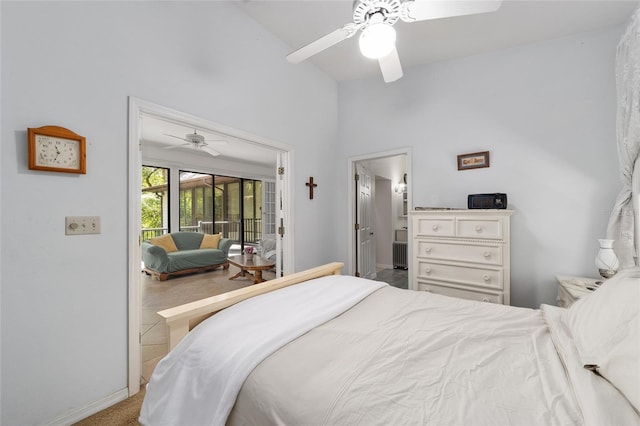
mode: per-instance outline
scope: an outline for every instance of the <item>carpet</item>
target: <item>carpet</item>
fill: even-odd
[[[91,416],[79,422],[74,424],[74,426],[118,426],[139,425],[138,419],[145,393],[145,387],[142,387],[139,393]]]

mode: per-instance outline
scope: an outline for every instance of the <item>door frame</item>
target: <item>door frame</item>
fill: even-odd
[[[403,147],[397,149],[348,157],[347,171],[348,169],[347,183],[348,192],[347,213],[347,233],[348,237],[347,248],[347,257],[348,261],[346,267],[347,274],[352,276],[355,272],[355,265],[357,261],[355,257],[355,246],[357,242],[354,230],[355,210],[355,193],[352,189],[356,170],[356,163],[368,160],[372,160],[401,155],[406,155],[407,189],[407,205],[412,206],[412,155],[412,151],[411,147]],[[407,251],[408,259],[412,259],[412,244],[408,244]],[[408,235],[412,235],[412,225],[411,220],[407,219]],[[408,276],[411,277],[412,269],[412,264],[408,261]],[[411,288],[411,280],[409,277],[409,288]]]
[[[140,196],[142,159],[141,142],[141,117],[145,115],[168,119],[225,134],[267,147],[279,152],[286,166],[284,175],[277,176],[274,167],[274,179],[276,179],[276,188],[287,201],[292,197],[290,180],[293,175],[293,152],[290,146],[243,131],[140,99],[129,96],[128,127],[128,215],[127,238],[128,262],[128,391],[130,397],[140,391],[141,364],[140,324],[141,300],[140,292],[141,278],[140,264],[141,254],[140,242],[141,222],[141,203]],[[287,274],[293,272],[294,256],[292,232],[285,232],[282,241],[282,273]],[[284,223],[293,230],[293,204],[285,201],[283,207]]]

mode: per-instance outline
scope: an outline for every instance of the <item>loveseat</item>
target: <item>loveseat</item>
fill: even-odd
[[[229,266],[227,258],[232,241],[226,238],[222,238],[220,233],[214,235],[192,232],[174,232],[159,237],[144,241],[141,246],[145,272],[159,278],[160,282],[166,280],[171,276],[207,271],[222,267],[227,270]]]

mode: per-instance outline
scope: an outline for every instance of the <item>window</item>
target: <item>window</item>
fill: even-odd
[[[165,168],[149,166],[142,166],[142,173],[141,214],[142,241],[153,238],[167,233],[169,228],[169,169]]]

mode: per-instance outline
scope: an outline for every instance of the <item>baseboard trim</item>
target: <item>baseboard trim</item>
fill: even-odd
[[[394,269],[393,265],[380,264],[376,264],[376,267],[379,269]]]
[[[128,398],[128,388],[123,389],[118,391],[86,406],[78,409],[71,410],[59,417],[47,423],[48,426],[64,426],[72,424],[84,419],[113,405]]]

